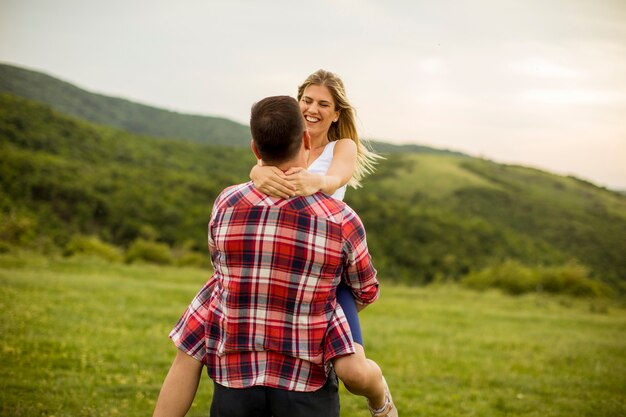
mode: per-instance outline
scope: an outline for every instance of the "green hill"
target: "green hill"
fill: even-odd
[[[356,209],[367,227],[369,243],[382,278],[411,283],[426,283],[442,279],[458,280],[467,274],[510,259],[525,265],[561,265],[574,261],[590,270],[590,275],[620,287],[626,276],[626,197],[573,178],[562,177],[523,167],[502,165],[461,155],[409,154],[391,154],[381,162],[375,174],[367,178],[362,189],[348,191],[346,201]],[[138,238],[148,235],[175,248],[186,247],[204,253],[206,245],[206,226],[214,197],[226,186],[246,180],[254,159],[249,149],[217,146],[177,140],[151,138],[92,124],[66,116],[38,103],[7,95],[0,95],[0,239],[5,250],[17,244],[49,251],[65,247],[74,234],[95,235],[120,247],[127,247]]]
[[[98,124],[119,128],[130,132],[157,137],[180,138],[202,143],[241,147],[248,147],[250,139],[249,127],[223,118],[206,116],[181,114],[136,103],[123,99],[92,93],[66,82],[42,73],[5,64],[0,64],[0,93],[7,93],[43,103],[63,113]],[[457,152],[418,145],[396,145],[379,141],[371,141],[370,145],[378,152],[385,153],[413,152],[462,155]]]
[[[188,139],[197,142],[233,146],[249,146],[250,134],[247,126],[223,118],[182,114],[132,102],[124,99],[111,97],[86,91],[71,84],[42,73],[0,63],[0,92],[8,93],[41,102],[63,113],[99,124],[115,127],[139,134],[164,137]]]
[[[529,265],[552,265],[575,260],[591,267],[595,275],[614,284],[623,283],[626,276],[626,259],[623,255],[626,244],[626,197],[572,177],[563,177],[530,168],[500,164],[477,158],[414,154],[390,156],[365,183],[364,190],[349,193],[347,200],[360,214],[376,238],[371,245],[375,252],[384,254],[385,266],[401,277],[407,271],[415,271],[423,282],[429,282],[438,278],[462,276],[472,270],[510,258]],[[404,276],[405,280],[417,278],[413,275]]]
[[[227,185],[244,180],[255,160],[247,149],[205,145],[184,141],[143,137],[111,128],[98,126],[62,115],[38,103],[7,95],[0,95],[0,150],[2,155],[0,205],[4,217],[2,235],[4,239],[34,241],[39,245],[63,246],[74,233],[96,234],[117,245],[128,245],[147,225],[154,229],[159,239],[173,245],[192,238],[198,248],[204,247],[206,216],[217,193]]]
[[[422,145],[412,144],[406,144],[398,145],[376,140],[369,140],[370,147],[378,153],[384,154],[405,153],[418,153],[437,154],[459,156],[469,156],[466,154],[452,150],[434,148]]]

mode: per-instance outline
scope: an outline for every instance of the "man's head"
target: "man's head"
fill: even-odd
[[[294,98],[287,96],[275,96],[265,98],[253,105],[251,111],[250,126],[252,135],[253,147],[265,164],[276,165],[295,159],[302,147],[303,136],[305,135],[305,126],[298,102]]]

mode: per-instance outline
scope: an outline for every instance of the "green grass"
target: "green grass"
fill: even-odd
[[[405,287],[383,284],[381,300],[361,313],[367,353],[382,366],[402,416],[626,416],[626,311],[623,305],[607,300],[583,300],[534,294],[513,298],[494,291],[478,293],[455,286]],[[0,332],[0,415],[5,416],[149,416],[175,351],[166,335],[193,296],[208,277],[208,271],[146,265],[120,265],[86,258],[48,259],[28,254],[0,255],[0,304],[3,316]],[[212,385],[205,375],[189,416],[208,416]],[[341,390],[342,417],[367,415],[363,399]]]
[[[402,195],[409,195],[413,193],[419,193],[434,199],[446,197],[458,190],[467,187],[473,187],[498,188],[498,186],[476,174],[459,166],[468,158],[456,156],[417,153],[413,154],[392,155],[388,156],[390,167],[393,167],[393,176],[381,180],[378,187],[388,193],[396,192]]]

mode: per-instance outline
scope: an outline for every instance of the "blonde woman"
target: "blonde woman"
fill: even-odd
[[[336,74],[323,70],[319,70],[309,76],[299,88],[297,97],[311,140],[311,146],[308,163],[308,169],[297,168],[284,172],[274,167],[264,167],[259,164],[252,168],[250,176],[257,188],[266,194],[277,197],[286,198],[298,195],[309,195],[320,191],[342,200],[348,184],[356,189],[365,175],[371,172],[378,155],[370,151],[360,142],[356,128],[355,112],[347,98],[342,80]],[[349,288],[344,284],[340,284],[337,290],[337,300],[346,315],[355,344],[355,353],[334,359],[333,364],[336,373],[350,392],[367,398],[369,410],[373,416],[378,417],[398,415],[380,368],[376,363],[366,357],[358,313],[360,307],[356,302]]]

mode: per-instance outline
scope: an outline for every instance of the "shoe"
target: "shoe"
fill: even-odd
[[[390,393],[388,385],[383,375],[382,378],[385,390],[385,394],[386,398],[385,404],[382,410],[374,410],[370,405],[368,400],[368,408],[370,412],[372,417],[398,417],[398,413]]]

